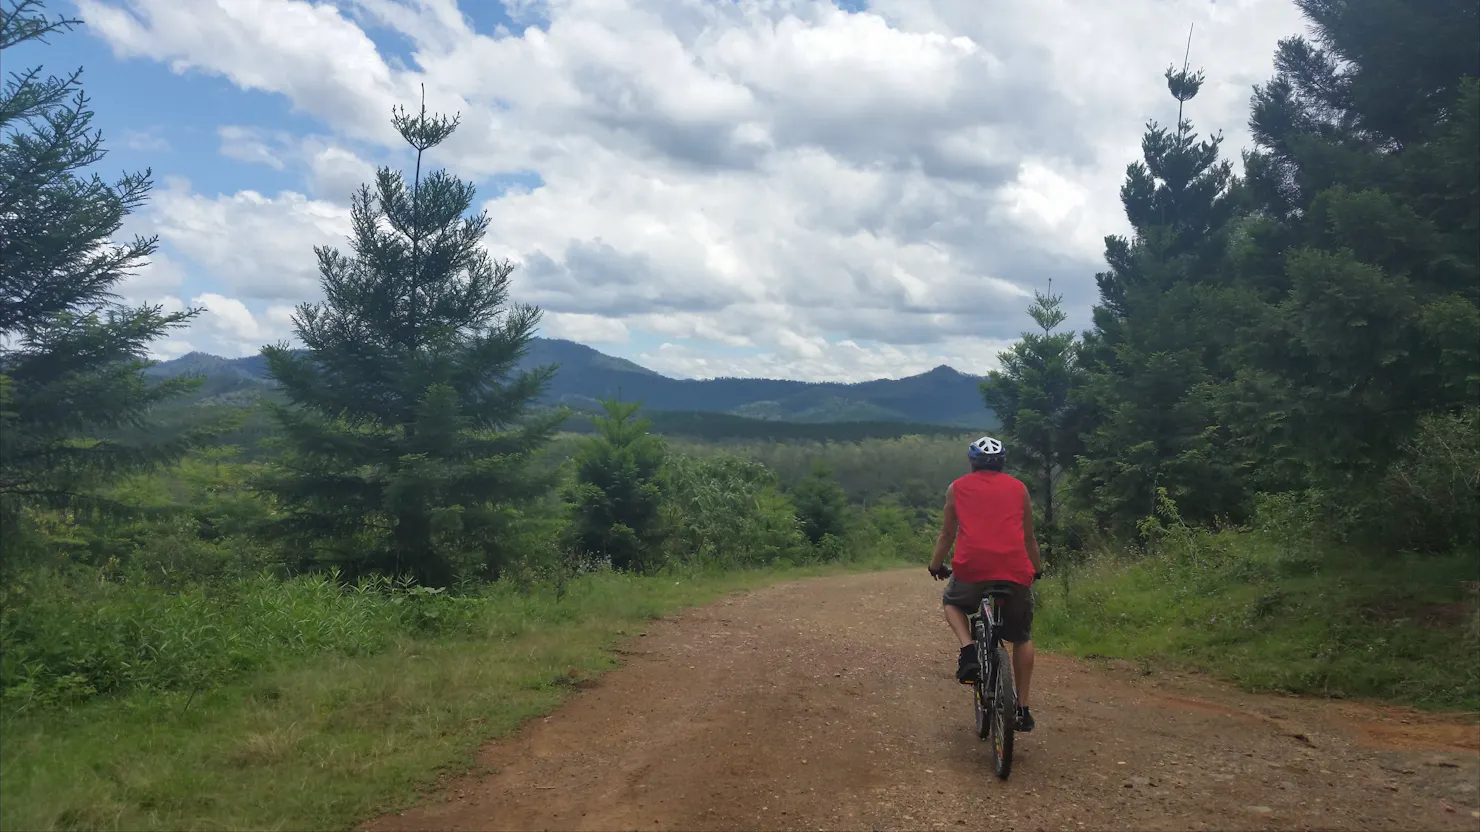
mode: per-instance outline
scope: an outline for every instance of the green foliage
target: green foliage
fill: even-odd
[[[452,134],[457,120],[429,116],[424,109],[414,117],[397,110],[392,123],[416,154],[416,175],[410,184],[386,167],[378,171],[374,191],[364,185],[353,199],[353,258],[329,248],[317,249],[325,303],[300,306],[294,318],[296,334],[308,349],[301,353],[279,346],[263,349],[269,368],[290,403],[271,405],[290,450],[260,483],[281,505],[273,531],[312,549],[321,561],[339,564],[351,572],[411,573],[424,585],[445,586],[459,578],[492,573],[503,565],[493,560],[503,506],[537,499],[550,486],[529,471],[529,457],[548,440],[564,413],[532,418],[526,413],[554,372],[553,366],[514,374],[540,316],[537,309],[507,302],[512,265],[493,261],[479,244],[489,223],[486,214],[466,217],[475,189],[442,170],[421,176],[422,155]]]
[[[673,453],[660,475],[665,499],[660,513],[669,532],[669,551],[675,562],[735,567],[760,566],[780,561],[795,561],[803,556],[806,543],[794,508],[786,496],[779,491],[775,475],[760,463],[726,453],[697,458]]]
[[[39,67],[13,73],[0,97],[0,264],[0,445],[0,542],[12,559],[32,540],[27,531],[38,509],[124,511],[127,506],[99,498],[95,489],[108,481],[174,460],[213,431],[206,427],[157,440],[136,429],[133,442],[119,439],[118,430],[148,426],[151,407],[189,390],[195,383],[183,378],[150,383],[143,374],[147,345],[190,320],[197,310],[166,314],[159,306],[123,307],[113,294],[119,283],[146,264],[157,239],[139,237],[122,245],[111,242],[127,216],[146,201],[151,185],[149,172],[127,174],[112,184],[86,171],[104,158],[101,135],[91,128],[92,114],[77,71],[65,77],[43,76]],[[70,29],[76,21],[46,17],[34,0],[20,0],[0,14],[0,51]]]
[[[1480,398],[1480,344],[1473,335],[1480,326],[1480,222],[1480,166],[1473,151],[1480,128],[1480,36],[1473,4],[1448,0],[1430,3],[1365,0],[1345,4],[1301,3],[1315,29],[1313,42],[1297,36],[1280,42],[1274,78],[1255,93],[1251,123],[1260,150],[1249,157],[1249,179],[1257,210],[1279,222],[1250,242],[1250,261],[1267,304],[1240,334],[1240,371],[1227,401],[1256,400],[1260,406],[1241,411],[1229,426],[1248,447],[1260,446],[1291,460],[1302,479],[1327,490],[1357,495],[1396,458],[1390,451],[1410,437],[1426,414],[1451,412]]]
[[[1472,406],[1460,414],[1432,414],[1420,421],[1414,434],[1403,446],[1362,508],[1362,536],[1391,550],[1429,552],[1480,551],[1480,410]]]
[[[1134,237],[1109,237],[1093,327],[1080,342],[1033,333],[1014,347],[983,390],[1010,433],[1037,433],[1015,438],[1041,468],[1045,401],[1078,420],[1082,449],[1062,466],[1074,486],[1067,508],[1081,542],[1103,531],[1120,544],[1137,542],[1164,491],[1194,527],[1241,522],[1269,495],[1286,495],[1310,507],[1310,521],[1333,538],[1372,548],[1442,552],[1474,542],[1471,415],[1480,392],[1480,160],[1480,29],[1472,2],[1304,1],[1299,4],[1314,28],[1312,40],[1293,37],[1279,44],[1275,77],[1253,95],[1251,121],[1258,149],[1246,155],[1242,182],[1218,156],[1219,138],[1199,142],[1180,110],[1201,88],[1202,75],[1168,69],[1168,88],[1180,106],[1175,130],[1150,124],[1143,142],[1144,160],[1130,165],[1121,195]],[[1044,347],[1081,358],[1086,378],[1064,400],[1065,373],[1044,374]],[[1055,320],[1040,296],[1033,313]]]
[[[811,422],[780,421],[748,418],[731,414],[693,411],[656,411],[648,414],[653,433],[669,437],[681,437],[708,443],[739,440],[782,442],[805,440],[815,441],[858,442],[874,439],[893,439],[915,436],[930,437],[957,436],[962,433],[962,428],[919,423],[880,421]],[[576,412],[564,426],[565,430],[582,433],[594,432],[595,428],[583,414]],[[985,427],[990,427],[992,420],[990,416],[981,420]]]
[[[366,655],[389,649],[401,638],[463,633],[472,610],[503,596],[468,582],[451,593],[384,576],[287,575],[312,567],[298,550],[254,539],[250,532],[277,518],[277,500],[254,489],[262,464],[237,462],[230,447],[201,453],[172,468],[119,481],[103,496],[143,508],[137,516],[98,518],[59,510],[37,511],[33,527],[51,558],[14,571],[0,593],[0,687],[8,712],[46,710],[95,698],[177,690],[206,691],[313,654]],[[893,561],[928,546],[915,513],[889,501],[864,510],[842,505],[842,524],[809,544],[793,505],[764,465],[737,456],[671,457],[655,467],[662,443],[644,433],[630,406],[614,405],[609,437],[577,440],[576,459],[602,462],[607,443],[618,458],[627,452],[664,487],[644,492],[661,495],[651,549],[638,553],[649,571],[666,565],[730,569],[789,563]],[[581,525],[568,506],[551,492],[541,501],[491,508],[488,521],[502,565],[498,585],[527,595],[548,590],[565,599],[587,575],[604,571],[603,564],[572,562],[564,544]]]
[[[847,494],[836,480],[824,461],[818,459],[809,475],[791,490],[791,496],[804,534],[813,545],[821,544],[825,536],[830,536],[840,539],[846,536],[848,529],[848,505]]]
[[[1258,149],[1246,155],[1243,182],[1217,156],[1218,141],[1198,142],[1180,113],[1175,132],[1151,125],[1121,193],[1134,238],[1108,238],[1094,326],[1078,346],[1089,375],[1077,398],[1085,422],[1084,447],[1067,474],[1076,485],[1068,508],[1082,545],[1106,548],[1045,586],[1036,633],[1045,644],[1082,653],[1204,667],[1253,688],[1342,696],[1378,696],[1432,706],[1475,708],[1480,684],[1480,603],[1474,594],[1475,550],[1480,543],[1480,250],[1480,23],[1472,1],[1299,0],[1314,35],[1281,42],[1272,81],[1254,92],[1251,121]],[[1010,429],[1038,415],[1021,388],[993,379],[989,401]],[[1201,76],[1168,71],[1169,88],[1182,105],[1196,95]],[[1013,375],[1038,344],[1029,336],[1005,357],[1002,377]],[[1039,401],[1052,399],[1053,385],[1039,377],[1028,388]],[[1103,542],[1079,519],[1089,515],[1110,537]]]
[[[940,526],[940,513],[937,509],[926,523],[919,523],[914,512],[895,502],[885,501],[869,507],[863,512],[863,524],[858,533],[849,536],[848,544],[858,550],[873,549],[873,557],[892,552],[911,560],[925,561],[932,548]],[[854,557],[865,556],[864,552],[856,551]]]
[[[1310,517],[1303,501],[1265,500],[1250,529],[1213,531],[1198,529],[1182,523],[1174,503],[1163,499],[1157,516],[1145,524],[1151,541],[1143,556],[1132,561],[1102,557],[1076,572],[1070,583],[1043,583],[1034,636],[1046,647],[1087,655],[1163,663],[1212,671],[1251,689],[1340,697],[1375,696],[1429,707],[1474,709],[1480,702],[1480,596],[1475,595],[1473,550],[1460,549],[1439,557],[1353,557],[1349,550],[1321,547],[1310,537]]]
[[[641,405],[605,399],[602,403],[606,415],[593,420],[599,435],[583,440],[575,457],[575,478],[566,495],[573,508],[571,533],[581,552],[604,559],[619,570],[642,570],[653,567],[660,551],[662,532],[660,517],[662,494],[657,477],[664,461],[665,448],[661,439],[648,433],[649,421],[632,419]]]
[[[448,632],[466,626],[476,601],[447,595],[435,589],[394,584],[387,578],[367,578],[352,586],[341,586],[333,576],[305,577],[284,581],[267,576],[241,579],[208,592],[199,586],[169,591],[127,581],[98,580],[90,574],[30,573],[0,589],[0,637],[8,647],[0,658],[5,710],[15,712],[55,704],[73,704],[96,696],[145,691],[193,690],[210,688],[288,658],[326,651],[355,656],[380,651],[402,634]]]
[[[974,436],[967,433],[948,436],[907,436],[896,438],[859,441],[835,441],[737,442],[709,445],[671,440],[671,447],[692,455],[732,453],[758,461],[774,473],[783,489],[794,489],[808,477],[816,464],[824,464],[843,488],[850,502],[868,507],[890,499],[914,511],[918,518],[941,506],[945,484],[966,472],[965,448]]]

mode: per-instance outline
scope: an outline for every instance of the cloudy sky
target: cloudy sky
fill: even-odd
[[[1246,145],[1250,87],[1269,78],[1276,41],[1304,29],[1291,0],[503,0],[52,0],[51,7],[86,21],[77,31],[5,56],[5,70],[40,62],[56,73],[80,65],[110,149],[104,171],[153,168],[154,197],[125,230],[160,234],[162,253],[126,289],[130,298],[207,307],[197,325],[159,348],[165,358],[195,349],[236,357],[291,335],[290,309],[318,295],[313,245],[345,243],[348,195],[380,165],[404,166],[408,157],[388,122],[392,104],[415,105],[424,83],[429,109],[461,113],[462,127],[431,159],[473,182],[492,221],[487,246],[517,263],[515,295],[546,310],[542,334],[576,340],[676,376],[738,375],[843,380],[906,376],[942,363],[984,373],[1027,323],[1026,300],[1049,282],[1067,298],[1076,327],[1086,326],[1105,234],[1125,230],[1116,190],[1148,119],[1175,120],[1162,72],[1181,59],[1193,23],[1192,64],[1207,71],[1208,83],[1188,111],[1200,131],[1223,130],[1230,154]]]

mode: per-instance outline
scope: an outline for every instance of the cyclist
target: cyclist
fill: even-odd
[[[1030,732],[1035,724],[1028,706],[1034,655],[1031,633],[1033,602],[1030,587],[1043,568],[1034,534],[1031,498],[1024,483],[1003,471],[1007,453],[1002,441],[985,436],[971,443],[967,452],[972,472],[957,479],[948,487],[941,529],[929,569],[935,579],[949,578],[942,597],[945,618],[960,643],[957,680],[966,685],[977,681],[980,669],[967,616],[977,610],[991,584],[1006,582],[1014,589],[1003,605],[1002,639],[1010,643],[1018,703],[1017,730]],[[954,554],[949,569],[943,565],[954,544]]]

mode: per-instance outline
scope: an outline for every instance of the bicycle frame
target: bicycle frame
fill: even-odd
[[[982,678],[982,683],[994,683],[996,666],[995,657],[996,648],[1003,643],[1000,633],[1002,596],[995,594],[990,594],[982,600],[977,612],[968,616],[968,622],[972,628],[973,637],[977,642],[979,666],[986,670],[989,664],[993,671],[993,679]],[[982,627],[982,632],[978,634],[978,627]]]

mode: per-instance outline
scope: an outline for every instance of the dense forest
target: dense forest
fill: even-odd
[[[349,657],[454,655],[455,644],[495,643],[558,626],[606,628],[672,608],[674,586],[702,575],[927,561],[944,485],[963,471],[965,410],[932,429],[900,421],[933,419],[910,402],[961,377],[921,376],[917,388],[868,383],[881,418],[849,425],[765,421],[823,411],[838,390],[730,379],[734,398],[695,414],[685,383],[620,366],[622,397],[587,394],[538,357],[540,311],[510,298],[511,266],[480,247],[489,221],[471,210],[475,187],[434,166],[438,147],[461,127],[456,118],[397,108],[391,121],[417,160],[412,174],[384,168],[353,199],[350,248],[316,250],[324,301],[298,307],[294,346],[267,346],[256,360],[273,396],[246,395],[240,377],[160,374],[148,347],[200,313],[120,305],[115,292],[156,251],[157,239],[116,237],[151,191],[148,171],[106,181],[93,172],[105,151],[77,75],[19,71],[0,94],[0,578],[0,702],[8,763],[31,742],[25,774],[5,777],[5,817],[55,827],[176,817],[113,781],[81,796],[68,771],[108,769],[92,730],[110,718],[138,725],[281,706],[261,674]],[[1236,163],[1192,126],[1203,76],[1183,66],[1165,73],[1179,121],[1150,125],[1120,193],[1133,234],[1107,237],[1092,328],[1067,332],[1061,298],[1044,291],[1027,312],[1033,326],[970,395],[981,425],[1000,425],[1013,468],[1031,487],[1051,574],[1042,599],[1044,641],[1078,652],[1168,657],[1225,672],[1255,686],[1474,707],[1480,694],[1480,258],[1480,22],[1473,0],[1299,0],[1314,34],[1280,42],[1274,77],[1254,91],[1249,118],[1256,144]],[[65,34],[75,23],[14,0],[0,31],[0,49]],[[350,792],[300,817],[340,818],[365,802]],[[559,691],[571,682],[540,665],[519,690]],[[1409,655],[1374,662],[1380,639],[1404,637]],[[537,708],[510,694],[511,721]],[[644,383],[671,401],[644,407]]]
[[[1389,551],[1448,552],[1480,544],[1476,407],[1480,400],[1480,155],[1480,30],[1473,2],[1394,3],[1301,1],[1316,35],[1281,42],[1274,78],[1254,91],[1250,121],[1256,145],[1244,155],[1242,177],[1221,153],[1220,138],[1199,139],[1190,118],[1203,77],[1184,68],[1166,71],[1169,92],[1180,103],[1178,124],[1150,124],[1143,140],[1144,159],[1131,164],[1120,194],[1134,235],[1107,238],[1093,328],[1079,337],[1057,330],[1064,319],[1058,298],[1040,295],[1030,314],[1039,329],[1010,350],[983,389],[1035,476],[1044,506],[1063,513],[1047,525],[1050,534],[1128,539],[1167,502],[1190,524],[1245,523],[1263,495],[1295,499],[1331,534]]]
[[[1241,176],[1216,137],[1199,139],[1192,122],[1203,74],[1172,66],[1165,77],[1179,114],[1176,125],[1149,124],[1120,192],[1132,236],[1108,236],[1091,330],[1065,332],[1061,298],[1041,292],[1028,312],[1034,325],[982,385],[1036,497],[1040,536],[1060,568],[1045,629],[1052,644],[1089,653],[1194,662],[1260,687],[1334,694],[1375,694],[1425,703],[1475,706],[1480,696],[1480,286],[1480,7],[1465,0],[1406,2],[1298,0],[1313,34],[1280,42],[1273,78],[1253,91],[1249,121],[1256,145],[1243,154]]]

